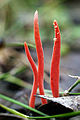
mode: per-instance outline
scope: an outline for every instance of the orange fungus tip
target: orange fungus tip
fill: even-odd
[[[37,14],[38,16],[38,11],[36,9],[35,14],[36,15]]]
[[[37,19],[38,19],[38,11],[36,10],[34,14],[34,20]]]
[[[26,46],[26,42],[24,42],[24,46]]]
[[[54,19],[53,25],[56,25],[57,23],[56,19],[55,21]]]

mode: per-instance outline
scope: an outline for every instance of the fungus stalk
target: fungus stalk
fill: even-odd
[[[29,102],[29,106],[33,108],[35,107],[35,96],[33,95],[36,95],[37,90],[38,86],[38,82],[37,75],[38,77],[37,72],[37,68],[35,64],[33,59],[32,58],[27,45],[25,41],[24,45],[25,47],[25,51],[28,59],[31,65],[33,71],[34,77],[33,87],[31,93]]]
[[[52,23],[54,24],[55,34],[55,38],[53,51],[51,65],[50,79],[50,83],[53,96],[54,97],[59,97],[59,72],[60,58],[60,54],[61,42],[60,31],[57,23],[56,20]]]
[[[44,57],[42,45],[39,32],[38,18],[38,11],[36,11],[34,15],[34,31],[35,41],[37,54],[38,60],[38,77],[39,87],[40,95],[44,95],[44,88],[43,83],[44,77],[43,79],[44,75]],[[42,103],[42,104],[46,104],[47,102],[47,100],[42,98],[41,97]]]

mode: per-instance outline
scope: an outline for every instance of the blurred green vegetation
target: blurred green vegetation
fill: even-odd
[[[39,0],[41,1],[37,0],[1,0],[0,3],[0,34],[1,38],[4,38],[6,42],[22,42],[27,41],[27,42],[32,44],[34,43],[33,24],[34,13],[36,9],[39,11],[39,22],[41,38],[42,41],[48,41],[46,40],[52,41],[53,39],[54,34],[53,22],[55,18],[57,20],[60,27],[62,38],[62,48],[67,50],[66,48],[70,47],[70,46],[74,41],[74,46],[76,43],[76,39],[79,39],[80,37],[79,31],[80,29],[80,24],[75,24],[74,20],[72,15],[73,15],[74,10],[73,5],[77,6],[75,5],[76,2],[69,0],[71,1],[65,0]],[[78,12],[76,13],[75,11],[75,15],[74,15],[77,20],[79,18],[76,18],[76,14],[78,14]],[[75,10],[76,12],[76,8],[75,6]],[[69,47],[64,47],[67,46]],[[62,51],[64,51],[63,49]]]

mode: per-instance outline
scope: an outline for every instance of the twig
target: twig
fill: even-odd
[[[79,76],[75,76],[69,75],[70,77],[78,79],[77,80],[68,90],[67,89],[68,93],[72,91],[80,82],[80,77]]]

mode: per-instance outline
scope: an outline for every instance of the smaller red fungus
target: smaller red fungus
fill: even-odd
[[[34,75],[34,79],[33,86],[30,98],[29,102],[29,106],[33,108],[35,107],[35,96],[33,95],[36,95],[37,90],[38,86],[38,82],[37,75],[38,77],[37,72],[38,74],[37,69],[37,68],[31,56],[27,45],[25,41],[24,45],[25,47],[25,51],[28,59],[31,65]]]
[[[51,65],[50,79],[51,88],[53,96],[54,97],[59,97],[59,70],[60,58],[60,54],[61,42],[60,31],[56,20],[54,20],[53,25],[54,23],[55,34],[55,38],[53,51]]]

